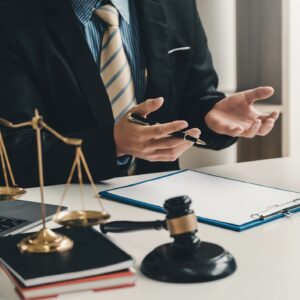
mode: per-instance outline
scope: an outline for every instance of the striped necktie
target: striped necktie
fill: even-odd
[[[95,10],[95,14],[107,25],[103,35],[100,62],[100,73],[108,95],[110,100],[114,117],[117,122],[126,112],[136,104],[135,94],[131,71],[123,46],[119,25],[119,14],[117,10],[114,6],[108,4],[103,6],[100,8]]]

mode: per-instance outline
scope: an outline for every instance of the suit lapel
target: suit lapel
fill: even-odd
[[[43,0],[46,11],[47,21],[50,29],[54,34],[63,48],[84,95],[90,107],[96,122],[100,125],[113,122],[113,117],[111,105],[97,67],[83,35],[78,22],[72,10],[71,4],[69,0]],[[137,10],[142,43],[144,53],[148,72],[147,86],[145,98],[152,98],[162,96],[168,101],[170,82],[168,51],[168,27],[165,9],[160,0],[134,0]],[[158,118],[165,114],[166,104],[157,114]]]
[[[68,60],[86,99],[90,107],[96,122],[100,125],[113,122],[113,116],[111,106],[97,67],[83,35],[81,31],[80,26],[72,10],[71,4],[69,0],[44,0],[44,4],[47,11],[47,19],[50,30],[52,30],[65,52]]]
[[[168,27],[165,9],[160,0],[135,0],[135,3],[137,11],[141,35],[142,45],[148,71],[147,88],[145,98],[150,98],[162,96],[168,101],[170,82],[168,51],[169,50],[168,39]],[[166,105],[156,114],[158,117],[164,113],[164,108]]]

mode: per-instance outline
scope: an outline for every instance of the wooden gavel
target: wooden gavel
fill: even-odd
[[[159,220],[147,222],[116,221],[100,225],[100,228],[103,233],[121,233],[144,230],[158,230],[165,229],[169,231],[172,238],[174,239],[172,243],[163,244],[152,251],[145,257],[141,265],[141,270],[143,274],[153,279],[161,281],[179,283],[190,283],[211,281],[226,277],[232,274],[236,269],[236,263],[232,255],[221,247],[215,244],[201,241],[196,234],[198,227],[197,218],[191,207],[192,200],[187,196],[179,196],[165,201],[164,206],[167,214],[165,220]]]

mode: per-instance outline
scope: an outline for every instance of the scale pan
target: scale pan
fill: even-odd
[[[18,187],[12,187],[0,186],[0,201],[13,201],[20,197],[24,194],[27,192],[22,188]]]
[[[106,220],[110,218],[110,215],[105,211],[65,211],[67,212],[62,211],[64,212],[60,212],[54,217],[54,221],[59,224],[66,227],[89,227],[103,223]]]

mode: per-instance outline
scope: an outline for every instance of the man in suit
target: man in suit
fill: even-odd
[[[197,13],[195,0],[25,0],[1,0],[0,5],[0,116],[16,123],[30,120],[37,108],[48,124],[64,135],[84,139],[83,149],[95,181],[128,173],[131,157],[135,157],[135,174],[178,169],[178,156],[191,147],[193,143],[168,136],[174,131],[183,130],[195,137],[201,136],[209,148],[217,150],[230,146],[240,137],[252,138],[257,135],[266,135],[271,131],[278,116],[278,112],[266,115],[254,110],[253,103],[257,100],[269,98],[273,93],[273,89],[269,87],[258,88],[228,97],[216,90],[218,81],[208,48],[205,34]],[[30,127],[16,130],[4,130],[5,139],[18,183],[25,186],[37,185],[35,134]],[[47,132],[43,132],[45,178],[46,184],[65,183],[74,155],[74,149],[62,143]],[[128,112],[134,112],[143,116],[151,115],[159,124],[146,127],[131,123],[127,119]]]

